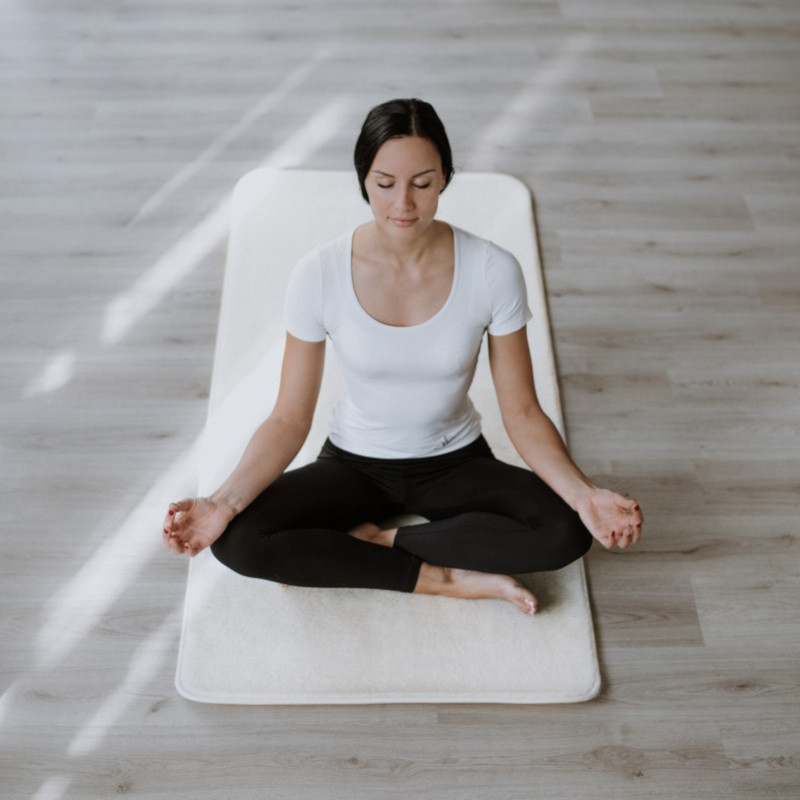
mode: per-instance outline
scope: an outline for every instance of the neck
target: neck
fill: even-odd
[[[440,242],[442,234],[448,227],[442,223],[435,221],[421,234],[412,240],[406,241],[398,240],[389,236],[377,225],[373,223],[366,226],[366,243],[374,255],[383,257],[388,260],[395,261],[399,264],[410,264],[422,262],[428,253]]]

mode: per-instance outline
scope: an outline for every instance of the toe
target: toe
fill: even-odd
[[[538,602],[535,596],[522,586],[520,586],[514,599],[515,605],[528,615],[534,615],[538,608]]]

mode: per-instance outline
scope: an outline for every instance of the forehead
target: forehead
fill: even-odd
[[[438,151],[431,141],[425,138],[416,136],[405,136],[386,140],[379,149],[371,167],[372,171],[379,171],[395,174],[403,171],[418,172],[424,169],[436,168],[441,170],[441,159]]]

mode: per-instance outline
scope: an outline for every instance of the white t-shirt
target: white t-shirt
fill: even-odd
[[[503,336],[522,328],[531,317],[523,275],[519,263],[510,253],[488,241],[453,227],[455,260],[453,284],[447,301],[435,315],[419,325],[402,327],[384,324],[371,317],[358,302],[352,280],[351,261],[353,231],[308,253],[294,266],[285,297],[284,320],[287,331],[305,342],[331,339],[342,374],[345,389],[334,410],[329,436],[334,445],[355,454],[379,458],[408,458],[444,454],[469,444],[481,435],[480,417],[468,395],[484,333]]]

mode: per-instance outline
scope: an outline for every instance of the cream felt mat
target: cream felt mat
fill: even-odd
[[[540,598],[540,611],[531,619],[507,602],[495,600],[462,600],[371,590],[280,587],[274,583],[241,577],[219,564],[208,550],[190,562],[176,681],[181,696],[200,702],[255,704],[436,702],[548,703],[585,701],[597,695],[600,683],[593,628],[582,561],[555,572],[519,576]],[[289,270],[302,253],[372,217],[361,199],[353,172],[256,170],[244,176],[234,191],[231,228],[207,426],[199,466],[199,494],[211,493],[234,466],[251,434],[272,408],[276,395],[283,348],[282,301]],[[517,255],[525,272],[533,318],[528,326],[540,403],[564,432],[529,190],[517,180],[501,174],[460,174],[441,197],[439,218],[493,241]],[[484,433],[497,457],[523,466],[502,428],[483,347],[471,395],[483,418]],[[293,466],[313,460],[326,436],[330,414],[339,386],[330,346],[325,379],[312,432]]]

